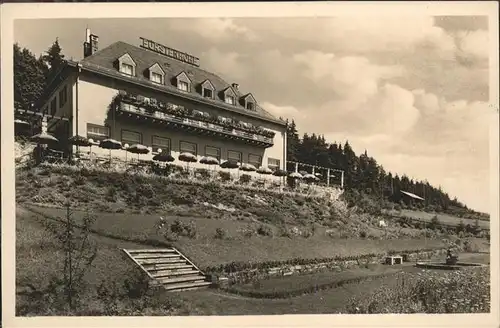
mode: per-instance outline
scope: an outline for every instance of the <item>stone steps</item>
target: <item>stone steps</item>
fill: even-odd
[[[127,257],[135,263],[144,272],[149,276],[152,281],[153,285],[160,285],[168,291],[179,291],[190,290],[209,287],[212,283],[207,278],[203,272],[198,268],[188,259],[175,248],[163,249],[123,250]]]

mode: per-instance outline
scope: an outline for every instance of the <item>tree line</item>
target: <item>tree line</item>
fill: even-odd
[[[386,171],[383,166],[377,163],[376,159],[368,155],[366,150],[358,156],[354,151],[348,141],[343,144],[335,142],[329,144],[322,135],[305,133],[300,138],[295,121],[287,120],[287,160],[292,161],[332,168],[336,168],[344,171],[344,187],[347,200],[355,202],[364,197],[368,197],[377,202],[383,207],[394,207],[395,203],[397,208],[411,208],[434,212],[446,213],[463,217],[480,218],[489,218],[486,214],[474,212],[456,198],[452,198],[442,188],[431,185],[428,181],[421,181],[413,179],[404,174],[400,175]],[[415,199],[406,195],[400,191],[410,192],[425,199],[423,201]]]
[[[65,59],[57,38],[50,47],[42,54],[38,57],[27,48],[23,48],[16,42],[13,47],[14,79],[14,109],[31,110],[33,105],[42,95],[46,87],[48,79],[54,71],[56,72]]]

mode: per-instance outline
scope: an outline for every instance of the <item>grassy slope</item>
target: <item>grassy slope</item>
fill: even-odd
[[[17,171],[16,194],[19,203],[30,202],[51,205],[63,205],[67,198],[74,208],[89,209],[99,214],[95,229],[104,233],[112,234],[126,240],[139,241],[151,240],[166,241],[158,235],[153,227],[161,214],[171,222],[175,219],[195,222],[197,239],[181,238],[175,244],[202,267],[237,261],[249,261],[253,262],[299,258],[318,258],[376,253],[392,250],[409,250],[444,246],[443,236],[437,235],[424,239],[422,230],[390,226],[384,230],[377,227],[378,218],[365,214],[354,213],[346,208],[341,201],[333,202],[317,199],[307,199],[302,196],[281,195],[235,190],[214,186],[183,185],[171,183],[164,179],[107,172],[84,172],[78,173],[62,168],[36,168],[29,171]],[[249,227],[256,230],[262,223],[273,231],[274,237],[253,235],[250,239],[241,232]],[[312,237],[306,238],[298,236],[282,237],[283,231],[295,227],[303,231],[316,231]],[[57,209],[42,209],[51,216],[64,217],[64,212]],[[223,240],[214,238],[216,228],[222,228],[228,237]],[[367,238],[359,238],[362,231]],[[218,209],[212,205],[221,205]]]
[[[157,307],[147,307],[139,313],[135,312],[139,306],[143,306],[144,300],[132,300],[121,310],[120,315],[167,315],[171,314],[190,315],[233,315],[278,314],[335,313],[343,308],[347,299],[351,297],[361,297],[378,289],[381,284],[391,284],[395,281],[393,275],[381,278],[347,285],[337,288],[324,290],[314,293],[288,299],[253,299],[211,290],[206,290],[155,296]],[[55,272],[62,259],[60,253],[54,252],[55,246],[50,235],[45,232],[39,220],[34,215],[17,208],[17,242],[16,253],[17,287],[21,286],[27,282],[38,286],[46,284],[49,277]],[[113,280],[119,283],[125,271],[129,268],[128,262],[123,259],[118,251],[119,247],[138,248],[144,245],[124,242],[93,235],[92,240],[99,246],[99,251],[94,268],[86,275],[86,280],[95,286],[102,280]],[[94,290],[81,296],[88,301],[78,312],[82,315],[103,315],[104,304],[95,297]],[[316,275],[289,277],[288,281],[296,287],[295,278],[305,283],[325,282],[330,279],[327,275],[320,273],[321,279]],[[28,312],[32,314],[41,314],[32,309],[32,299],[18,296],[17,301],[18,306],[27,306]],[[164,305],[173,302],[173,294],[178,305],[175,311],[170,310]],[[331,280],[335,280],[339,277],[332,273]],[[269,282],[264,282],[263,286],[269,286]],[[358,270],[357,274],[364,273]],[[479,258],[473,260],[479,262]]]
[[[174,243],[178,247],[201,267],[213,266],[234,261],[247,261],[254,262],[291,259],[296,258],[322,258],[384,252],[390,250],[402,250],[426,248],[438,248],[444,245],[443,241],[439,240],[403,239],[385,240],[355,239],[335,239],[326,235],[324,228],[316,230],[316,234],[310,238],[296,237],[291,238],[285,237],[254,236],[250,237],[244,237],[240,231],[250,223],[242,221],[176,217],[166,217],[167,222],[172,222],[176,219],[187,222],[194,221],[198,234],[195,239],[183,237]],[[100,213],[94,229],[100,232],[115,235],[124,239],[144,241],[150,239],[165,242],[164,238],[156,233],[154,227],[159,215],[149,215],[110,213]],[[64,218],[65,213],[63,209],[31,207],[52,217]],[[227,238],[223,240],[214,238],[215,230],[219,227],[227,231]],[[84,212],[75,212],[74,216],[77,221],[82,219]]]
[[[404,216],[409,217],[428,222],[431,222],[432,218],[436,215],[441,223],[452,225],[458,225],[462,219],[464,225],[471,224],[469,225],[474,226],[476,220],[455,217],[447,214],[436,214],[419,211],[409,210],[405,209],[398,212],[392,212],[392,213],[402,217]],[[485,229],[489,229],[490,225],[489,221],[479,220],[478,221],[480,228]]]
[[[47,279],[51,273],[62,269],[58,264],[62,264],[63,253],[58,250],[59,248],[53,236],[46,230],[41,222],[42,218],[37,218],[36,215],[17,207],[16,220],[16,277],[18,285],[24,285],[27,281],[43,284],[47,283]],[[144,248],[144,245],[92,235],[90,241],[98,246],[98,255],[94,263],[94,267],[89,272],[85,280],[92,284],[97,284],[106,279],[110,278],[114,279],[122,274],[130,268],[129,262],[125,259],[120,251],[120,248]]]

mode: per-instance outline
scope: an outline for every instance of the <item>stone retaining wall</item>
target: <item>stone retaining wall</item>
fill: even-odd
[[[358,260],[332,261],[312,264],[298,265],[287,265],[272,267],[273,268],[242,270],[244,271],[232,272],[226,275],[228,284],[241,284],[256,280],[260,280],[272,277],[281,276],[285,276],[301,274],[317,272],[326,270],[331,271],[340,271],[352,268],[365,266],[371,264],[381,264],[386,255],[382,255]],[[429,259],[435,256],[446,256],[447,248],[430,251],[409,253],[407,254],[407,262],[415,262],[419,260]],[[458,251],[458,248],[450,248],[454,251]]]

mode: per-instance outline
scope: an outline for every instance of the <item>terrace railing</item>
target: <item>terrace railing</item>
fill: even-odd
[[[125,102],[120,102],[117,108],[120,111],[131,113],[142,116],[178,124],[197,128],[219,133],[224,135],[238,137],[262,144],[268,147],[272,146],[274,143],[273,139],[261,135],[255,134],[229,127],[190,118],[180,117],[160,111],[155,111],[147,110],[144,108],[135,106]]]

